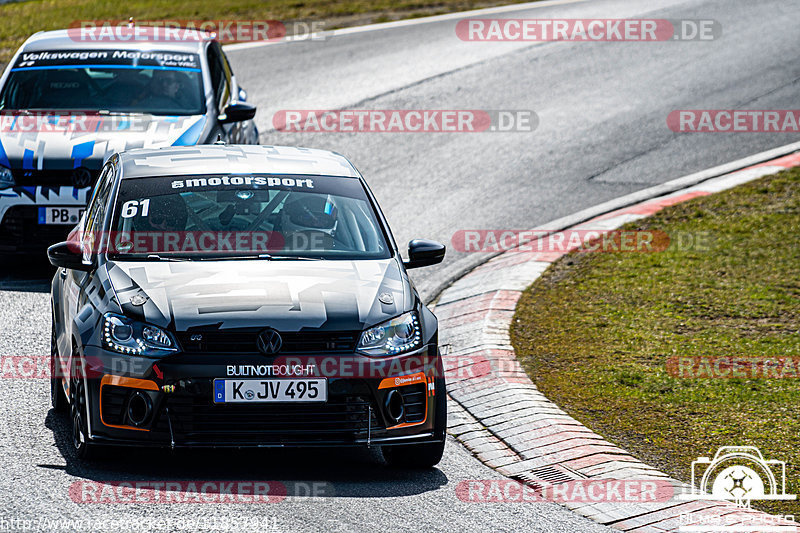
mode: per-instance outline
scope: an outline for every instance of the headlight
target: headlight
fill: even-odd
[[[420,347],[422,342],[421,337],[421,331],[418,319],[414,312],[410,312],[366,330],[362,334],[358,346],[358,351],[368,355],[394,355],[410,351]]]
[[[12,187],[16,185],[14,178],[10,169],[0,166],[0,189],[4,189]]]
[[[123,354],[159,357],[177,351],[176,344],[168,333],[160,328],[129,319],[123,316],[107,312],[104,316],[103,333],[103,343],[106,348]]]

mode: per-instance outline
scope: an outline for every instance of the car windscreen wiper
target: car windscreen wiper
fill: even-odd
[[[116,253],[118,254],[109,255],[109,259],[117,261],[144,261],[148,260],[171,261],[189,261],[190,258],[182,256],[164,256],[157,254],[152,254],[136,253],[132,254]]]
[[[149,260],[172,261],[188,261],[190,258],[182,257],[166,256],[162,256],[158,254],[149,254],[144,258]]]
[[[215,260],[277,260],[290,260],[313,261],[319,261],[324,259],[317,257],[297,256],[285,255],[275,255],[264,253],[265,254],[251,255],[213,255],[202,257],[198,257],[195,259],[208,261]]]
[[[272,257],[268,254],[260,254],[256,255],[248,254],[229,254],[227,255],[210,255],[198,256],[193,259],[198,260],[204,261],[223,260],[248,260],[265,259],[269,259]]]
[[[270,255],[269,258],[271,260],[290,260],[313,261],[321,261],[324,259],[321,257],[297,256],[291,255]]]

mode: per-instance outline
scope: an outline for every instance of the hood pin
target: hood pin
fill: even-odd
[[[139,306],[143,305],[147,302],[148,298],[145,296],[141,294],[136,294],[131,298],[130,303],[135,306]]]
[[[378,300],[382,303],[388,305],[394,304],[394,300],[392,294],[387,292],[383,292],[385,293],[381,293],[378,297]]]

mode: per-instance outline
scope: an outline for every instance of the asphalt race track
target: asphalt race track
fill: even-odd
[[[448,244],[459,229],[526,229],[634,191],[800,139],[799,134],[733,133],[676,134],[667,128],[666,116],[677,109],[796,109],[800,92],[799,37],[800,3],[789,1],[597,1],[546,3],[496,15],[505,18],[634,18],[713,19],[721,24],[722,36],[709,42],[618,42],[484,43],[460,41],[455,35],[456,18],[348,33],[324,40],[231,49],[228,54],[250,101],[257,104],[262,143],[330,148],[348,156],[368,179],[402,247],[411,237],[431,238]],[[129,519],[141,522],[152,517],[178,520],[168,530],[221,530],[226,519],[261,518],[281,531],[599,531],[604,529],[555,504],[477,504],[460,502],[454,489],[461,480],[500,478],[451,439],[439,468],[424,473],[388,470],[375,452],[226,451],[176,454],[119,449],[99,463],[84,467],[71,456],[67,419],[50,412],[47,380],[2,379],[0,385],[4,408],[0,421],[0,531],[6,519]],[[480,133],[286,133],[272,130],[272,116],[278,110],[345,109],[445,109],[534,110],[541,122],[534,132]],[[290,493],[304,495],[311,482],[322,482],[319,499],[291,498],[277,504],[80,504],[71,499],[69,489],[77,482],[107,480],[277,480],[286,483]],[[6,264],[0,276],[0,356],[49,354],[48,267]],[[481,254],[450,251],[442,266],[413,271],[414,280],[427,300],[456,272],[481,260]]]

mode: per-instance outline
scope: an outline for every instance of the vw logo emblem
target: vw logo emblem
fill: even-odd
[[[88,169],[83,167],[79,167],[73,171],[71,178],[72,185],[77,188],[82,188],[90,186],[92,181],[92,176]]]
[[[274,354],[279,352],[282,346],[282,339],[280,335],[276,330],[270,329],[266,329],[258,335],[257,342],[257,346],[260,351],[265,354]]]

